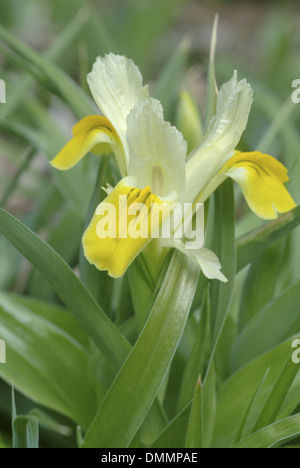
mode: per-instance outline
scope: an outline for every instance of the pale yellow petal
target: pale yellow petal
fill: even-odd
[[[222,267],[218,258],[213,252],[205,248],[193,249],[192,250],[187,248],[185,243],[180,240],[171,239],[163,244],[166,246],[173,247],[181,252],[187,256],[193,258],[198,264],[201,269],[202,273],[209,279],[217,279],[225,283],[229,281],[228,280],[221,271]]]
[[[124,156],[127,166],[129,162],[129,157],[126,136],[127,126],[126,120],[130,112],[137,103],[141,102],[149,96],[149,91],[148,86],[143,86],[142,76],[138,68],[131,59],[110,53],[103,58],[99,56],[93,66],[92,70],[88,75],[87,80],[92,94],[102,113],[110,120],[117,132],[121,140],[124,151]]]

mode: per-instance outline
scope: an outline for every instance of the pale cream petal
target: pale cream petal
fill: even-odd
[[[238,81],[236,71],[232,79],[221,87],[217,101],[217,111],[210,123],[206,136],[200,146],[193,153],[189,159],[186,166],[188,196],[187,201],[193,201],[205,188],[211,179],[218,173],[221,168],[234,153],[234,150],[239,141],[247,123],[252,101],[252,89],[248,83],[244,80]]]
[[[99,56],[93,66],[91,73],[89,73],[87,79],[92,94],[97,104],[104,115],[109,119],[116,130],[122,142],[128,164],[128,156],[127,145],[125,136],[127,127],[126,122],[127,117],[134,106],[145,99],[149,96],[148,86],[143,86],[141,73],[132,60],[122,56],[110,53],[103,58]]]
[[[168,122],[164,121],[161,105],[156,99],[147,99],[134,107],[127,120],[127,138],[130,152],[129,173],[137,178],[141,186],[149,185],[152,191],[161,197],[167,197],[172,192],[176,192],[179,197],[185,193],[185,165],[187,145],[181,133]]]

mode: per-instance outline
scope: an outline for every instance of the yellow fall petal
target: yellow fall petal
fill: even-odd
[[[107,270],[110,276],[117,278],[123,275],[128,267],[146,245],[150,242],[152,237],[158,237],[158,232],[169,215],[169,204],[152,193],[149,185],[142,190],[129,185],[126,178],[121,180],[108,196],[98,207],[83,237],[84,253],[88,261],[100,270]],[[158,207],[158,217],[150,214]]]
[[[113,147],[116,146],[121,147],[120,140],[113,126],[107,118],[99,115],[89,116],[84,118],[73,127],[73,137],[50,163],[54,167],[61,170],[66,170],[71,168],[79,162],[87,153],[91,151],[96,154],[100,155],[111,152]]]
[[[266,154],[265,155],[257,151],[253,152],[237,152],[226,164],[220,172],[229,176],[239,184],[248,204],[254,213],[260,217],[266,219],[274,219],[278,217],[278,213],[284,213],[293,209],[296,205],[286,188],[284,184],[289,181],[288,172],[284,165],[274,158]]]

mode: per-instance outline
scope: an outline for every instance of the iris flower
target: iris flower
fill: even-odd
[[[124,208],[128,220],[142,224],[149,220],[152,204],[190,203],[195,207],[197,202],[203,203],[228,176],[238,183],[251,210],[261,218],[272,219],[294,208],[295,204],[284,184],[289,180],[286,169],[279,161],[268,155],[257,152],[238,152],[236,147],[246,126],[252,102],[252,89],[246,80],[238,81],[236,71],[231,80],[224,84],[218,93],[216,111],[200,144],[187,158],[187,145],[181,133],[164,119],[162,106],[159,101],[150,97],[148,86],[143,86],[141,73],[131,59],[109,53],[104,58],[98,57],[87,79],[92,94],[103,115],[95,115],[84,118],[73,127],[73,137],[50,163],[59,170],[69,170],[89,152],[100,155],[110,152],[114,153],[120,172],[120,181],[115,187],[107,189],[107,197],[98,207],[83,237],[84,253],[89,262],[101,270],[107,270],[112,277],[121,277],[139,253],[152,241],[151,232],[159,232],[165,220],[163,214],[156,226],[150,231],[148,222],[148,236],[133,238],[129,236],[100,237],[96,228],[103,219],[103,203],[114,205],[118,219]],[[195,259],[206,276],[211,279],[215,278],[226,282],[218,259],[214,253],[204,248],[187,249],[184,238],[178,239],[171,235],[169,239],[154,239],[165,248],[175,248]],[[144,203],[147,207],[146,214],[137,218],[127,213],[133,203]],[[125,196],[125,206],[120,208],[119,195]]]

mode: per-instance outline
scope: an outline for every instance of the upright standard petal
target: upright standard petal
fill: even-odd
[[[217,101],[217,110],[215,115],[209,125],[206,136],[198,149],[193,152],[188,161],[186,167],[188,195],[188,201],[192,201],[197,198],[198,194],[203,191],[209,182],[233,154],[234,150],[240,139],[242,134],[245,129],[252,103],[252,87],[244,80],[238,81],[236,71],[232,79],[221,87]]]
[[[187,145],[180,132],[168,122],[164,121],[162,109],[160,102],[154,99],[148,99],[143,102],[138,104],[134,107],[127,120],[127,139],[130,152],[129,173],[137,178],[141,187],[150,185],[153,192],[162,197],[168,197],[171,192],[177,193],[179,200],[185,192],[185,165]]]
[[[123,166],[123,152],[120,140],[115,130],[109,120],[102,116],[97,115],[84,118],[73,127],[73,137],[51,162],[51,165],[56,168],[62,170],[66,170],[71,168],[75,165],[90,151],[96,154],[103,154],[114,151],[118,160],[119,166]]]
[[[126,119],[132,109],[137,103],[146,99],[149,95],[148,86],[143,86],[142,81],[142,76],[139,70],[132,60],[125,57],[110,53],[103,58],[99,56],[94,64],[91,73],[89,73],[87,79],[92,94],[97,104],[104,115],[109,119],[119,135],[123,145],[128,162],[127,146],[125,137],[126,129]]]
[[[225,175],[230,177],[239,184],[248,204],[254,213],[258,216],[264,219],[274,219],[278,217],[278,213],[284,213],[293,209],[296,205],[286,188],[284,184],[289,181],[288,172],[286,168],[276,159],[266,154],[256,151],[247,153],[239,152],[226,163],[221,172]]]
[[[127,177],[121,180],[98,207],[83,237],[84,253],[88,261],[100,270],[107,270],[111,277],[121,277],[132,262],[146,245],[150,242],[152,238],[158,237],[159,231],[170,215],[169,205],[151,192],[149,185],[143,189],[135,188],[136,179],[132,177]]]

